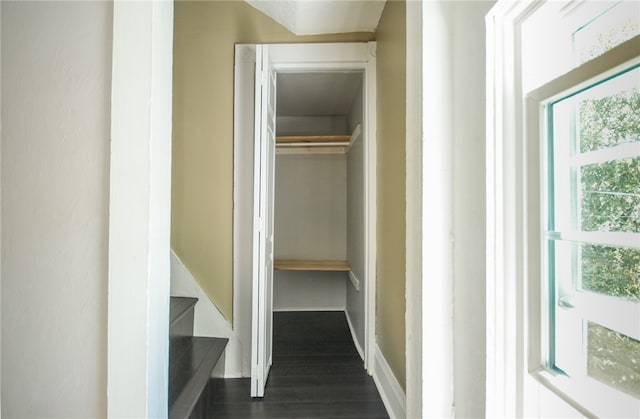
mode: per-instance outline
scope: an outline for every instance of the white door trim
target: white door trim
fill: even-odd
[[[376,333],[376,289],[377,267],[377,141],[377,93],[376,54],[377,42],[369,42],[369,52],[365,77],[366,82],[365,105],[365,122],[367,126],[365,141],[365,211],[366,235],[365,244],[366,248],[365,297],[365,366],[368,372],[373,371],[375,365]]]
[[[251,356],[252,312],[250,308],[252,303],[253,247],[253,166],[254,140],[253,130],[254,82],[256,45],[235,45],[234,104],[234,156],[233,255],[233,328],[240,340],[241,353],[237,355],[241,362],[241,376],[251,377]]]
[[[406,307],[406,417],[423,417],[422,392],[422,291],[423,265],[422,261],[423,233],[422,205],[423,193],[423,160],[422,156],[423,128],[422,78],[423,64],[422,37],[424,31],[422,25],[422,12],[423,6],[421,2],[407,2],[406,11],[407,39],[406,54],[406,174]]]
[[[365,106],[365,131],[366,209],[367,236],[366,243],[366,283],[374,285],[366,287],[365,304],[365,367],[370,371],[373,366],[375,342],[375,319],[376,232],[376,124],[375,42],[363,43],[317,44],[278,44],[273,46],[271,56],[274,67],[277,71],[324,70],[364,70],[366,89]],[[247,255],[247,249],[251,249],[252,169],[253,147],[253,74],[251,69],[255,60],[255,45],[236,45],[234,111],[234,300],[234,328],[244,343],[242,356],[243,376],[250,376],[251,313],[247,309],[251,304],[251,269],[246,267],[252,263],[251,254]],[[251,80],[249,87],[241,81]]]
[[[116,1],[113,6],[113,38],[109,231],[107,355],[107,417],[151,417],[166,418],[168,413],[168,373],[170,266],[170,219],[173,18],[173,2],[138,2]]]

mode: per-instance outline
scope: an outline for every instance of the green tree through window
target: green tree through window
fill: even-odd
[[[634,157],[581,166],[580,171],[581,195],[581,230],[586,231],[619,232],[640,233],[640,157]],[[579,151],[585,153],[628,143],[636,143],[640,149],[640,90],[636,88],[599,99],[583,100],[579,106]],[[632,248],[586,245],[582,245],[582,286],[585,290],[640,301],[640,251]]]

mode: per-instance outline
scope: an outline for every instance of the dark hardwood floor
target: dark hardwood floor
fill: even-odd
[[[214,380],[210,387],[208,416],[215,418],[389,418],[373,381],[364,369],[363,363],[354,346],[343,312],[276,312],[274,318],[273,363],[263,399],[252,400],[249,395],[250,391],[249,379]]]

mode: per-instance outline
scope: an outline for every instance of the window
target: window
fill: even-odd
[[[635,66],[601,80],[594,81],[578,91],[565,94],[545,105],[547,139],[544,190],[547,207],[544,218],[545,276],[548,282],[549,326],[547,367],[595,389],[588,380],[595,380],[640,400],[640,67]]]
[[[499,1],[487,17],[487,404],[486,417],[640,417],[640,205],[640,7],[636,1],[503,1]]]

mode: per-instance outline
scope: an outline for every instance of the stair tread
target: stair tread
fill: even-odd
[[[170,326],[174,326],[176,322],[178,322],[183,315],[185,314],[197,303],[198,299],[190,297],[170,297]]]
[[[187,418],[207,384],[211,375],[226,346],[228,339],[224,338],[196,337],[181,337],[172,340],[172,351],[181,347],[178,355],[170,351],[170,355],[176,359],[170,359],[169,400],[169,419]]]

